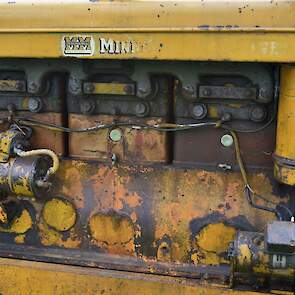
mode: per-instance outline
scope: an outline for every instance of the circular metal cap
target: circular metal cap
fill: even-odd
[[[122,138],[123,137],[122,130],[118,128],[114,128],[116,129],[112,129],[110,132],[109,137],[112,141],[117,142],[119,142]]]
[[[225,147],[229,147],[233,145],[234,141],[233,137],[229,134],[226,134],[222,136],[221,139],[221,144]]]

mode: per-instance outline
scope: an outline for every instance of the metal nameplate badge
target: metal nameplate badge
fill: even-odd
[[[62,45],[61,43],[62,51],[64,56],[92,56],[96,54],[102,54],[100,55],[109,54],[129,54],[134,52],[135,47],[133,41],[128,40],[124,41],[120,40],[114,40],[111,38],[106,38],[100,37],[95,40],[93,36],[89,36],[83,35],[78,36],[63,36],[62,39]]]

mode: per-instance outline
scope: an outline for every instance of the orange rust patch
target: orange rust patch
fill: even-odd
[[[65,167],[61,167],[62,171],[58,172],[63,174],[61,178],[64,182],[66,184],[62,186],[62,190],[61,194],[65,195],[72,200],[77,208],[83,208],[84,206],[84,198],[82,198],[83,194],[83,189],[81,171],[83,171],[83,164],[82,166],[77,162],[73,162],[74,166],[63,168]]]
[[[103,169],[103,172],[98,172],[98,174],[93,175],[90,179],[93,183],[93,189],[96,196],[104,196],[99,198],[98,206],[99,207],[95,209],[103,210],[107,210],[112,209],[119,211],[123,209],[126,204],[130,208],[135,208],[141,205],[142,201],[141,197],[135,192],[130,192],[128,185],[131,179],[131,176],[118,176],[118,169],[113,167],[112,169]]]
[[[111,210],[128,215],[134,226],[134,236],[140,236],[145,230],[146,222],[153,224],[149,233],[154,240],[145,240],[145,243],[150,243],[151,247],[157,247],[156,243],[166,234],[171,238],[171,249],[172,261],[181,262],[190,262],[190,254],[194,248],[192,241],[192,232],[197,233],[191,226],[195,226],[194,220],[201,218],[208,218],[208,224],[212,214],[218,214],[220,220],[239,220],[240,217],[257,229],[263,229],[268,221],[276,217],[272,214],[251,208],[243,194],[243,183],[240,173],[209,172],[197,169],[164,168],[127,166],[110,167],[105,165],[99,164],[84,163],[80,165],[78,161],[64,161],[62,172],[58,175],[63,192],[67,192],[66,197],[70,199],[69,193],[73,196],[76,205],[80,198],[81,210],[77,209],[84,221],[97,212],[107,212]],[[268,177],[264,173],[254,174],[249,173],[249,181],[255,190],[271,200],[278,202],[277,197],[272,193],[273,189]],[[92,238],[91,243],[98,246],[106,252],[127,254],[134,253],[133,240],[130,245],[108,245]],[[63,182],[62,174],[68,175]],[[82,234],[78,237],[83,240]],[[206,257],[212,256],[210,252]],[[58,187],[55,193],[59,192]]]
[[[248,203],[243,193],[243,182],[239,173],[223,173],[202,171],[190,170],[169,170],[160,175],[156,175],[157,180],[153,182],[154,186],[154,205],[152,208],[152,213],[155,219],[155,240],[159,239],[166,234],[170,236],[172,241],[172,246],[177,247],[179,250],[173,253],[173,259],[180,261],[186,261],[188,253],[191,251],[190,236],[190,224],[193,219],[206,217],[213,213],[219,212],[225,219],[233,218],[239,216],[244,216],[248,219],[249,223],[259,228],[263,228],[268,221],[275,218],[274,214],[253,209]],[[267,177],[263,174],[253,174],[249,179],[257,191],[261,193],[268,198],[274,201],[275,197],[272,193],[272,187]],[[212,244],[217,243],[213,239]]]
[[[25,243],[25,239],[26,235],[22,234],[21,235],[17,235],[14,239],[15,243],[20,244],[24,244]]]

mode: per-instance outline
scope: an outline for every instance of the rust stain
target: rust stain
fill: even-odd
[[[273,214],[253,209],[248,203],[243,193],[243,183],[239,173],[230,173],[230,174],[202,171],[187,170],[187,171],[178,170],[170,171],[163,173],[159,179],[154,182],[154,200],[155,204],[152,208],[156,224],[155,227],[155,238],[160,239],[163,235],[168,234],[172,240],[172,247],[176,247],[179,249],[173,253],[173,258],[178,261],[187,261],[188,254],[191,250],[189,225],[192,220],[196,218],[203,218],[214,213],[220,213],[224,220],[235,218],[242,216],[253,226],[262,229],[268,221],[275,218]],[[267,177],[263,174],[256,174],[249,178],[254,187],[266,197],[274,201],[275,197],[272,193],[272,187]]]
[[[22,234],[18,235],[14,238],[15,243],[20,244],[24,244],[25,243],[25,239],[26,235]]]
[[[166,134],[150,130],[141,130],[129,128],[122,129],[123,137],[118,143],[109,139],[109,130],[102,130],[98,133],[79,133],[71,134],[69,140],[69,148],[71,156],[87,159],[97,159],[106,162],[111,162],[112,155],[115,154],[120,162],[141,163],[166,162],[168,157],[167,150]],[[106,124],[112,123],[114,120],[122,122],[126,122],[130,121],[130,117],[122,116],[92,115],[91,117],[77,114],[69,114],[69,124],[71,128],[84,128],[95,125],[98,122]],[[143,118],[131,119],[139,123],[156,124],[162,123],[164,119],[156,118],[147,120]]]
[[[68,198],[72,200],[77,208],[82,208],[86,205],[84,203],[84,199],[82,196],[84,195],[83,190],[83,177],[82,179],[83,172],[87,166],[87,164],[82,162],[76,161],[75,161],[73,166],[67,167],[61,167],[59,171],[58,170],[58,175],[63,182],[64,185],[61,186],[61,193],[62,195],[66,195]]]
[[[130,255],[139,255],[143,258],[157,255],[158,243],[165,234],[171,238],[170,253],[171,261],[180,262],[189,262],[193,260],[197,263],[214,263],[217,259],[224,261],[222,257],[211,251],[205,251],[200,247],[196,246],[194,240],[201,229],[192,221],[200,219],[207,219],[207,224],[220,222],[228,225],[229,220],[234,228],[239,229],[241,225],[241,219],[248,227],[263,229],[268,221],[275,218],[273,214],[256,210],[249,206],[243,194],[243,184],[240,174],[233,172],[229,173],[213,172],[196,169],[189,170],[178,168],[165,169],[156,167],[122,166],[111,167],[103,164],[90,163],[71,160],[62,162],[61,169],[57,176],[58,180],[53,195],[63,195],[76,207],[80,217],[75,227],[70,230],[70,235],[66,237],[50,228],[39,225],[40,239],[43,244],[65,247],[75,247],[83,249],[88,244],[97,246],[106,253]],[[114,242],[115,232],[109,221],[109,225],[113,232],[110,239],[107,235],[104,240],[97,237],[95,227],[91,228],[94,235],[89,238],[81,222],[88,223],[90,232],[90,219],[97,214],[109,214],[113,211],[120,216],[126,216],[133,226],[132,238],[128,243]],[[267,176],[261,172],[254,174],[249,174],[249,180],[254,188],[263,195],[273,201],[277,201],[277,197],[273,193],[273,188]],[[218,240],[211,242],[217,247],[222,247]],[[140,250],[143,246],[152,250]],[[219,216],[217,221],[212,217]],[[221,230],[226,233],[227,227]],[[81,247],[81,240],[85,242]],[[129,231],[124,229],[125,234]]]
[[[118,173],[118,169],[114,167],[110,169],[105,167],[99,171],[96,175],[91,176],[90,180],[92,181],[93,189],[96,196],[104,196],[103,198],[99,198],[99,204],[98,208],[101,210],[113,209],[116,210],[123,210],[124,206],[128,206],[130,208],[135,208],[141,205],[142,199],[137,192],[131,192],[128,187],[131,180],[131,176],[120,176]]]
[[[64,155],[65,149],[64,150],[65,144],[65,138],[63,133],[50,130],[46,130],[42,128],[35,126],[32,135],[31,141],[34,149],[43,148],[45,147],[54,151],[59,155]],[[29,112],[30,119],[38,120],[44,122],[58,125],[62,125],[62,114],[56,113],[46,112],[46,114],[42,113],[35,113]],[[18,115],[26,117],[28,116],[28,112],[18,112]]]

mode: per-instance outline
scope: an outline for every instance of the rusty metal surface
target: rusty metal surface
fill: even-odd
[[[61,162],[61,169],[56,177],[53,192],[36,202],[21,201],[24,207],[29,213],[35,225],[22,234],[2,232],[0,248],[4,249],[10,243],[33,247],[40,251],[37,257],[54,261],[54,255],[48,256],[41,250],[45,247],[64,248],[66,260],[71,263],[71,255],[66,255],[68,249],[79,249],[79,256],[74,259],[75,263],[82,263],[84,253],[93,253],[91,264],[95,263],[95,253],[124,255],[145,260],[148,259],[169,262],[186,263],[194,265],[227,263],[225,252],[227,245],[222,238],[209,242],[212,236],[221,233],[230,242],[232,235],[237,229],[250,230],[262,230],[268,221],[275,218],[272,214],[251,208],[242,194],[243,186],[239,173],[223,173],[194,169],[189,170],[169,167],[158,167],[127,166],[111,167],[96,163],[66,160]],[[267,198],[278,201],[274,190],[279,190],[266,173],[251,174],[250,181],[257,190]],[[48,205],[52,198],[61,198],[69,203],[69,208],[75,208],[77,215],[75,225],[67,228],[69,215],[64,202]],[[65,224],[65,231],[47,221],[61,211],[58,224]],[[287,202],[291,192],[285,191],[280,201]],[[33,257],[30,251],[18,252]],[[109,230],[103,234],[102,230],[107,228]],[[13,257],[13,247],[9,251]],[[23,224],[21,218],[17,224]],[[44,204],[47,209],[45,217]],[[62,208],[57,204],[62,204]]]
[[[39,127],[34,127],[33,130],[32,136],[30,140],[32,144],[32,148],[36,149],[45,147],[54,151],[61,156],[65,154],[66,148],[66,137],[63,133],[51,130],[49,131]],[[63,123],[63,114],[59,113],[54,113],[48,112],[44,114],[42,113],[38,113],[18,112],[18,115],[36,120],[40,120],[44,122],[53,124],[62,125]],[[3,116],[7,115],[7,113],[2,112]],[[0,114],[1,117],[1,111]]]
[[[151,163],[155,162],[162,163],[167,162],[169,158],[168,135],[164,133],[160,133],[156,131],[137,130],[130,128],[117,128],[117,130],[122,136],[117,140],[111,140],[111,130],[106,129],[98,133],[94,132],[84,133],[74,133],[69,135],[69,156],[85,159],[94,159],[106,162],[112,162],[113,155],[115,155],[116,159],[121,162],[138,163]],[[116,116],[96,115],[88,116],[76,114],[69,114],[69,126],[72,128],[85,128],[96,125],[99,123],[109,124],[115,121],[122,122],[130,122],[152,124],[157,124],[165,122],[165,120],[160,118],[137,119],[123,116]]]
[[[237,169],[234,146],[226,147],[222,146],[221,139],[224,134],[228,134],[227,131],[214,128],[210,129],[206,128],[193,131],[187,131],[180,133],[176,133],[174,136],[174,162],[182,165],[191,166],[193,165],[198,166],[208,167],[212,169],[218,169],[219,164],[225,164]],[[273,163],[272,154],[275,144],[275,124],[272,125],[262,131],[263,132],[248,134],[239,134],[239,138],[241,146],[241,153],[246,166],[249,168],[273,168]],[[246,123],[248,124],[241,124],[236,125],[236,128],[245,129],[250,129],[257,128],[255,124]],[[179,119],[178,122],[183,123],[192,122],[189,120],[183,120]]]
[[[257,89],[252,87],[236,87],[216,86],[212,86],[210,85],[204,86],[203,85],[199,87],[199,97],[202,98],[213,98],[234,99],[249,99],[253,100],[257,99]]]
[[[56,60],[31,62],[34,75],[28,77],[29,96],[20,97],[21,108],[17,107],[14,118],[23,117],[59,125],[40,128],[41,122],[34,122],[32,142],[33,148],[48,148],[62,155],[59,171],[52,179],[51,189],[38,195],[35,200],[26,198],[24,193],[18,189],[17,207],[21,210],[8,226],[0,225],[0,256],[58,263],[198,279],[211,283],[229,284],[230,264],[227,251],[238,230],[258,232],[263,230],[268,222],[277,218],[273,213],[252,208],[244,194],[245,185],[237,168],[233,137],[230,132],[220,128],[209,128],[180,131],[180,124],[189,124],[197,122],[198,110],[190,107],[199,103],[205,105],[207,113],[201,120],[216,120],[230,108],[233,114],[229,125],[240,129],[261,128],[261,132],[239,135],[242,157],[246,165],[250,185],[267,200],[254,200],[260,205],[274,206],[281,202],[294,211],[294,203],[292,199],[295,189],[277,184],[272,175],[272,156],[275,138],[275,123],[262,127],[271,117],[274,103],[274,67],[256,64],[169,62],[158,63],[137,61],[133,63],[83,62],[66,59],[60,63]],[[234,85],[240,89],[257,87],[257,103],[252,95],[243,101],[246,92],[234,99],[229,92],[213,99],[197,96],[201,85],[210,85],[214,87],[226,87]],[[28,111],[29,99],[41,93],[46,88],[60,108],[55,110],[45,109],[37,113]],[[110,89],[111,83],[134,83],[134,95],[120,96],[116,89]],[[263,106],[267,114],[258,122],[251,122],[249,110],[252,106]],[[47,75],[56,71],[60,72],[56,91],[45,87]],[[173,133],[155,131],[161,123],[168,128],[173,128]],[[84,91],[90,84],[98,84],[98,93]],[[31,73],[29,61],[19,61],[26,73]],[[120,126],[116,122],[132,122],[132,127]],[[6,116],[4,100],[1,113]],[[95,132],[84,129],[95,126]],[[12,64],[14,70],[18,66],[15,60]],[[107,126],[97,127],[100,123],[113,125]],[[33,122],[19,119],[22,124]],[[137,126],[135,124],[148,124],[148,127]],[[10,64],[3,62],[3,67]]]

